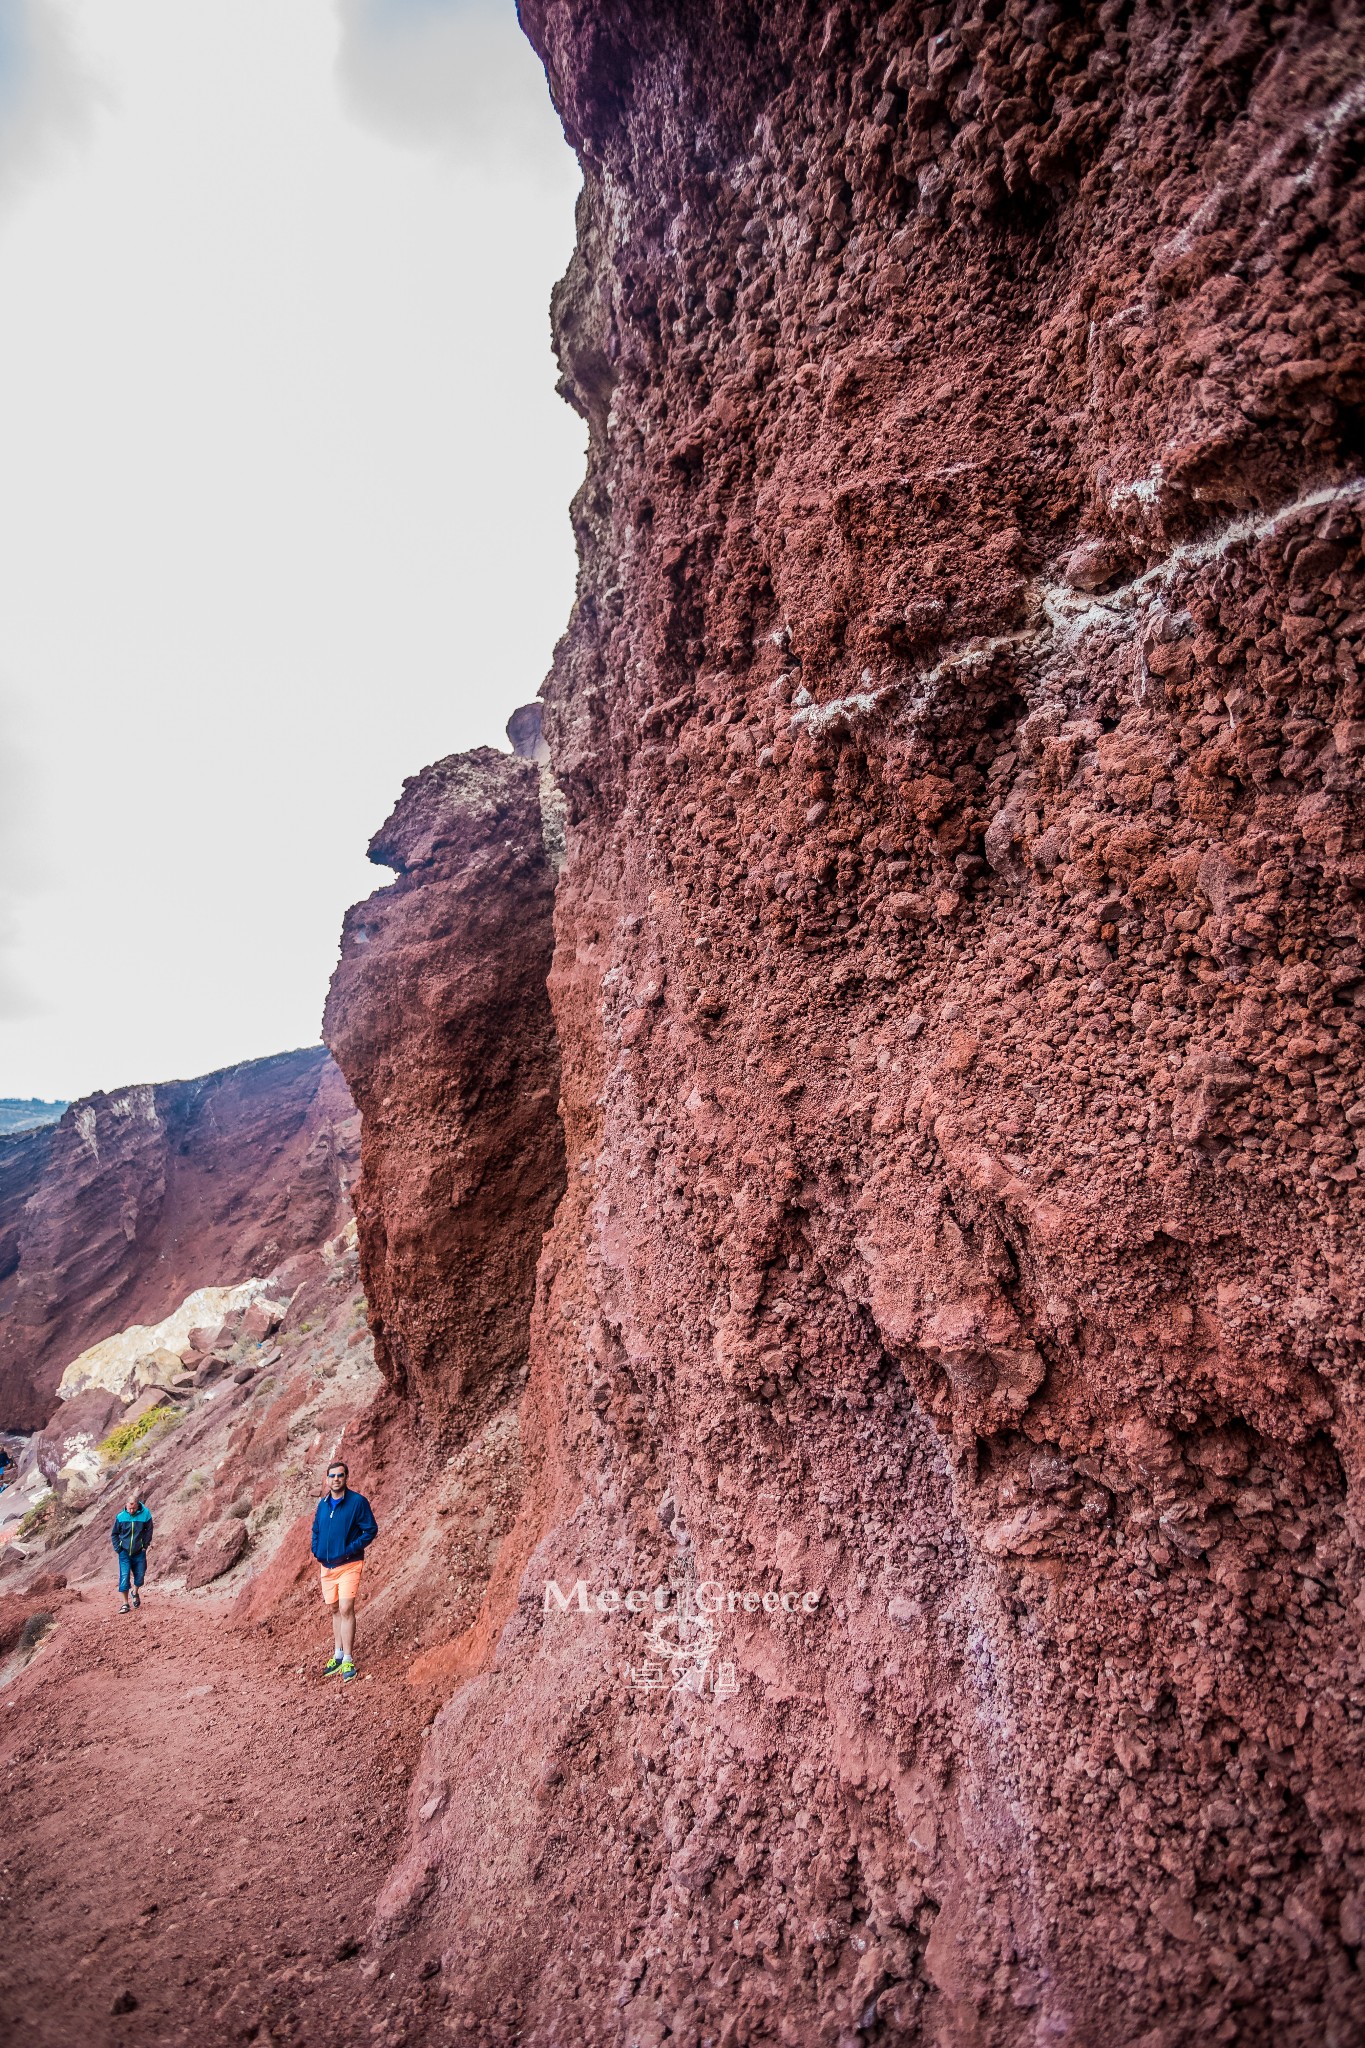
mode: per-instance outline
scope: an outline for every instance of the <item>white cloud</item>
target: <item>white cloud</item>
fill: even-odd
[[[363,851],[409,775],[441,754],[501,740],[507,714],[536,693],[572,603],[575,563],[567,506],[583,475],[583,425],[556,396],[546,308],[571,250],[577,172],[527,52],[559,178],[494,174],[441,148],[394,147],[347,113],[336,85],[342,23],[324,0],[60,0],[77,49],[108,91],[87,142],[0,212],[0,909],[0,1096],[61,1096],[190,1074],[315,1040],[344,907],[381,881]]]
[[[34,800],[36,770],[21,707],[8,693],[0,693],[0,1021],[34,1018],[42,1012],[23,967],[23,913],[40,889],[40,867],[35,844],[38,832],[38,807]]]
[[[391,140],[410,145],[435,147],[465,165],[492,173],[563,179],[565,144],[549,98],[542,66],[520,29],[513,0],[336,0],[343,34],[337,67],[348,104],[356,116]]]
[[[54,0],[0,0],[0,198],[8,198],[33,176],[42,172],[61,148],[85,137],[99,93],[94,80],[77,56],[66,19]]]

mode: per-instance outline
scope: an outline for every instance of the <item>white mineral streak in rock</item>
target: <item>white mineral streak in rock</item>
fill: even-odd
[[[192,1292],[172,1314],[154,1326],[132,1325],[85,1350],[64,1369],[58,1388],[59,1397],[64,1400],[93,1386],[121,1393],[140,1362],[159,1350],[178,1352],[185,1348],[191,1328],[215,1329],[228,1314],[248,1307],[271,1288],[266,1279],[253,1278],[231,1287],[205,1287]]]
[[[1289,504],[1240,518],[1200,540],[1180,544],[1164,559],[1118,588],[1093,596],[1057,582],[1034,587],[1044,622],[1042,628],[1009,633],[949,649],[931,669],[914,671],[866,690],[817,705],[803,685],[793,699],[790,726],[816,733],[870,717],[884,704],[913,690],[913,698],[896,706],[901,722],[912,721],[934,701],[940,684],[955,672],[985,666],[1004,650],[1021,651],[1033,647],[1046,656],[1051,646],[1065,650],[1090,631],[1104,628],[1128,638],[1142,612],[1179,575],[1240,546],[1268,537],[1293,520],[1365,494],[1365,478],[1319,487]],[[1141,500],[1156,490],[1160,467],[1148,478],[1122,488]]]
[[[107,1106],[111,1116],[121,1119],[138,1119],[160,1129],[160,1120],[156,1105],[155,1088],[147,1083],[123,1091],[109,1098]]]
[[[92,1490],[107,1476],[99,1456],[96,1440],[90,1436],[81,1438],[72,1448],[66,1461],[56,1475],[55,1490],[69,1495]]]
[[[1080,595],[1065,584],[1046,584],[1039,593],[1048,622],[1062,641],[1073,642],[1095,626],[1122,627],[1134,607],[1166,587],[1178,574],[1223,556],[1233,548],[1267,538],[1294,519],[1364,495],[1365,479],[1355,478],[1336,485],[1323,486],[1286,505],[1265,512],[1245,515],[1201,540],[1180,544],[1165,558],[1125,584],[1097,596]]]
[[[1163,465],[1157,461],[1146,476],[1115,486],[1110,493],[1110,505],[1115,509],[1124,501],[1130,499],[1145,505],[1156,502],[1163,479]]]
[[[859,717],[869,717],[883,702],[913,688],[915,694],[908,704],[898,705],[899,716],[912,719],[931,704],[941,681],[954,672],[985,666],[1002,650],[1019,648],[1039,639],[1035,632],[1025,631],[976,640],[949,651],[931,668],[901,676],[868,691],[855,693],[821,704],[813,704],[804,690],[797,692],[790,721],[792,729],[804,727],[815,733]]]
[[[1311,188],[1321,155],[1343,127],[1365,111],[1365,82],[1357,80],[1326,108],[1306,116],[1277,136],[1271,147],[1262,151],[1235,181],[1235,188],[1244,195],[1263,186],[1301,143],[1308,147],[1308,162],[1285,181],[1287,190],[1280,195],[1276,211],[1296,192]],[[1152,269],[1183,253],[1219,216],[1227,196],[1228,184],[1221,180],[1213,185],[1204,200],[1178,232],[1156,251]]]

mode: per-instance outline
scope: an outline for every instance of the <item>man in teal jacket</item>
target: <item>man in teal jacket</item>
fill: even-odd
[[[119,1562],[119,1589],[122,1597],[121,1614],[129,1613],[131,1607],[140,1607],[140,1589],[144,1581],[148,1551],[153,1533],[153,1519],[138,1493],[133,1491],[127,1497],[124,1507],[115,1518],[110,1537]]]

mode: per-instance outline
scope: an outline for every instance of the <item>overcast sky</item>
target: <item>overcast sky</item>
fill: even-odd
[[[510,0],[0,0],[0,1096],[60,1096],[178,1076],[315,1041],[344,907],[383,881],[363,852],[407,776],[446,752],[502,740],[507,714],[536,694],[570,605],[574,564],[567,508],[584,466],[581,425],[555,395],[547,298],[571,248],[577,172]]]

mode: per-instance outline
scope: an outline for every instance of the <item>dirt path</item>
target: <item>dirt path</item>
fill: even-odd
[[[7,1933],[0,1965],[0,2039],[47,2048],[159,2048],[159,2043],[386,2042],[449,2040],[437,1964],[397,1946],[376,1956],[365,1948],[374,1897],[396,1854],[409,1780],[420,1747],[422,1708],[401,1681],[375,1675],[344,1686],[320,1675],[327,1629],[319,1613],[318,1645],[301,1673],[298,1648],[254,1631],[234,1634],[225,1605],[160,1599],[151,1590],[141,1614],[118,1618],[114,1599],[87,1591],[0,1699],[0,1921]]]

